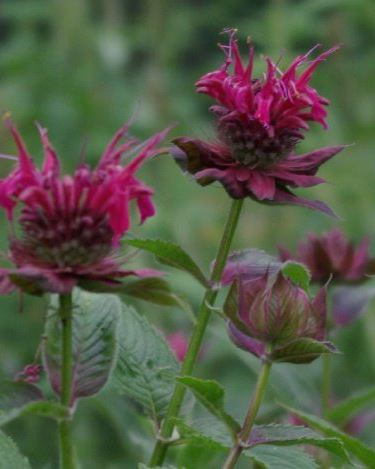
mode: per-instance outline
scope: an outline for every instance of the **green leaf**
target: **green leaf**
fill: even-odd
[[[206,418],[196,419],[192,424],[188,424],[179,418],[175,418],[175,424],[183,441],[187,442],[210,449],[218,450],[231,448],[233,444],[232,438],[229,436],[226,425],[221,421],[211,418]]]
[[[195,319],[194,315],[190,306],[186,301],[172,291],[168,282],[162,278],[154,277],[144,278],[123,284],[119,292],[119,293],[147,301],[158,305],[167,306],[176,306],[182,309]]]
[[[70,413],[69,409],[57,402],[51,401],[39,401],[24,405],[24,406],[15,408],[0,412],[0,427],[19,417],[29,415],[52,418],[52,419],[59,420],[65,419],[70,417]]]
[[[287,261],[282,264],[281,270],[284,276],[288,278],[295,284],[299,286],[308,292],[309,285],[311,280],[311,275],[309,271],[306,266],[301,263],[294,261]]]
[[[115,295],[91,293],[76,289],[73,296],[73,376],[72,401],[78,398],[92,396],[101,390],[106,383],[113,369],[117,353],[117,333],[121,307],[121,302]],[[57,298],[54,297],[48,312],[45,330],[46,337],[43,347],[43,361],[52,387],[56,393],[60,394],[60,386],[62,355],[62,338],[61,321],[57,311]]]
[[[178,469],[178,468],[176,466],[168,464],[169,465],[157,466],[153,466],[153,468],[142,463],[138,463],[137,469]],[[185,469],[185,467],[181,467],[180,469]]]
[[[334,423],[339,426],[343,425],[354,415],[368,405],[375,401],[375,387],[371,388],[356,394],[353,396],[341,402],[332,408],[328,410],[326,414],[326,418]]]
[[[237,421],[224,410],[224,389],[218,382],[211,380],[204,380],[188,376],[177,378],[177,380],[186,386],[194,395],[210,412],[224,423],[229,429],[234,439],[241,428]]]
[[[261,445],[243,450],[243,456],[250,458],[250,459],[268,469],[315,469],[318,467],[310,456],[302,450],[295,448],[284,448],[279,446],[269,445]],[[206,450],[224,451],[228,452],[233,444],[227,433],[227,429],[223,423],[216,420],[202,419],[196,421],[190,426],[180,419],[176,419],[176,425],[183,441],[187,443],[202,447]]]
[[[319,467],[310,455],[301,449],[295,447],[290,448],[268,445],[256,447],[250,450],[245,450],[244,454],[256,463],[260,465],[265,469],[316,469]]]
[[[114,383],[117,390],[120,394],[131,398],[142,407],[143,411],[157,422],[164,416],[174,389],[176,376],[180,369],[175,356],[164,339],[145,318],[141,316],[132,308],[124,304],[120,332],[120,344],[118,361],[114,376]]]
[[[68,409],[59,403],[51,401],[44,401],[42,392],[36,386],[32,384],[20,381],[2,381],[0,384],[0,427],[21,416],[28,415],[42,416],[57,419],[68,418],[70,414]]]
[[[274,424],[266,425],[255,426],[252,431],[249,442],[250,446],[265,445],[271,444],[279,446],[286,446],[304,444],[320,447],[335,454],[340,457],[348,461],[348,456],[340,439],[332,437],[327,438],[308,428],[301,426]]]
[[[32,469],[28,461],[19,451],[13,440],[4,433],[0,431],[0,469]]]
[[[341,440],[346,450],[350,452],[355,456],[369,468],[375,468],[375,450],[369,447],[357,439],[344,433],[328,422],[313,415],[298,410],[285,405],[281,405],[287,410],[297,416],[312,428],[323,433],[325,436],[337,438]]]
[[[275,362],[285,362],[299,364],[310,363],[324,353],[338,353],[337,349],[329,342],[322,342],[309,338],[298,338],[282,346],[275,348],[270,355],[270,359]]]
[[[189,273],[205,287],[208,287],[208,282],[205,276],[199,267],[191,257],[181,247],[174,243],[156,239],[133,239],[129,240],[126,240],[126,244],[136,248],[142,249],[154,254],[161,263],[171,266]]]
[[[43,395],[40,389],[34,385],[26,382],[20,381],[15,381],[5,380],[0,382],[0,411],[2,412],[10,410],[14,408],[19,408],[31,402],[39,401],[43,399]]]

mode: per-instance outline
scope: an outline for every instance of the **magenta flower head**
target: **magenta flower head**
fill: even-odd
[[[306,241],[302,241],[298,246],[296,255],[294,256],[282,247],[278,249],[282,260],[294,259],[306,265],[311,273],[312,281],[319,283],[324,284],[330,279],[335,283],[355,283],[367,280],[370,273],[374,273],[375,260],[370,258],[369,249],[369,238],[364,238],[357,246],[349,240],[341,230],[335,228],[330,231],[321,235],[309,234]]]
[[[0,206],[4,208],[11,223],[17,222],[18,228],[11,231],[9,255],[15,269],[1,269],[1,292],[7,293],[17,286],[39,294],[45,291],[60,293],[68,292],[76,285],[88,280],[116,284],[120,279],[129,275],[151,275],[152,271],[123,270],[122,265],[123,259],[117,252],[120,240],[130,227],[130,203],[135,200],[140,216],[141,223],[155,214],[155,209],[152,200],[153,190],[135,177],[136,172],[143,162],[158,152],[156,147],[165,135],[166,131],[157,134],[140,146],[132,138],[120,144],[128,129],[128,125],[124,125],[116,134],[105,150],[96,168],[92,169],[82,163],[72,175],[63,175],[57,155],[49,142],[46,129],[38,127],[44,149],[44,160],[41,171],[36,167],[13,123],[7,118],[6,123],[15,141],[18,151],[16,167],[6,178],[0,181]],[[121,161],[121,155],[131,153],[137,155],[125,165]]]
[[[305,290],[294,283],[283,274],[283,263],[277,269],[277,261],[272,262],[269,268],[266,263],[261,274],[258,263],[255,276],[250,274],[254,266],[250,263],[247,273],[242,269],[240,274],[236,274],[236,267],[233,263],[233,256],[227,264],[224,274],[225,283],[232,279],[232,285],[224,309],[229,320],[228,325],[230,336],[237,346],[254,354],[259,357],[274,361],[279,361],[295,363],[308,363],[319,357],[321,353],[326,353],[334,350],[332,344],[325,342],[326,312],[326,291],[323,287],[312,300]]]
[[[216,181],[221,183],[232,198],[239,199],[247,197],[266,203],[275,204],[296,204],[319,210],[329,214],[333,213],[325,204],[296,196],[290,189],[298,187],[311,187],[325,181],[315,175],[321,165],[342,150],[344,146],[336,146],[318,149],[310,153],[298,156],[294,152],[295,147],[309,128],[309,122],[316,122],[327,128],[326,120],[328,100],[318,94],[316,90],[310,86],[310,80],[317,66],[338,48],[328,50],[307,64],[303,72],[299,73],[299,68],[306,63],[311,52],[297,57],[283,73],[278,66],[267,57],[267,71],[262,78],[253,78],[253,64],[254,50],[250,46],[247,66],[242,62],[234,30],[229,32],[229,45],[221,47],[225,55],[225,62],[220,68],[201,77],[196,83],[197,91],[208,95],[218,102],[210,108],[216,117],[217,129],[217,141],[209,142],[185,137],[175,138],[174,143],[177,147],[172,153],[179,165],[194,176],[199,184],[206,185]]]
[[[335,326],[344,326],[352,322],[362,314],[370,301],[375,295],[375,287],[360,285],[367,281],[375,272],[375,259],[370,256],[369,249],[369,238],[364,238],[357,246],[347,238],[340,229],[335,228],[323,235],[309,234],[306,240],[299,244],[295,256],[283,247],[279,248],[280,261],[295,260],[306,265],[311,274],[312,281],[321,285],[329,282],[329,289],[333,290],[332,301],[332,317]]]

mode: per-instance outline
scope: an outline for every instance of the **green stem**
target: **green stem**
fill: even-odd
[[[60,295],[60,303],[59,314],[61,319],[62,329],[62,357],[61,380],[61,395],[60,400],[62,405],[69,407],[71,402],[72,384],[73,372],[72,374],[73,364],[72,327],[72,297],[70,293]],[[61,469],[74,469],[75,467],[73,448],[71,420],[66,419],[61,421],[59,425],[60,453],[60,465]]]
[[[331,387],[331,358],[330,354],[323,354],[322,359],[322,363],[323,367],[322,372],[321,395],[322,414],[324,415],[330,407]]]
[[[210,306],[213,306],[219,291],[210,285],[207,289],[203,298],[197,317],[197,322],[193,330],[189,345],[180,373],[181,376],[190,375],[192,371],[198,355],[202,341],[210,315]],[[177,383],[169,405],[165,419],[160,432],[160,436],[154,448],[150,462],[151,467],[158,466],[163,463],[174,427],[174,423],[173,419],[179,414],[185,393],[185,388],[182,384]],[[233,200],[219,248],[215,263],[210,280],[212,286],[220,280],[229,252],[235,230],[237,226],[241,210],[243,204],[243,200]]]
[[[264,361],[259,375],[254,393],[250,403],[249,409],[242,428],[238,435],[238,439],[236,443],[232,448],[222,469],[230,469],[234,468],[243,450],[247,445],[255,419],[257,415],[266,387],[271,367],[271,363],[267,361]]]

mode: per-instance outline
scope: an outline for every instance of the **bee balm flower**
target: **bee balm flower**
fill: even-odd
[[[225,306],[224,311],[228,318],[228,325],[230,336],[237,346],[254,354],[259,357],[275,361],[283,361],[297,363],[308,363],[316,358],[321,354],[334,350],[333,346],[325,341],[326,323],[326,295],[325,288],[321,289],[312,300],[304,290],[295,284],[282,273],[283,265],[267,255],[264,257],[263,272],[260,263],[263,252],[255,256],[253,252],[245,250],[243,260],[239,253],[230,256],[222,277],[222,284],[232,284]],[[247,260],[248,268],[244,265]]]
[[[294,152],[295,146],[304,136],[304,132],[309,129],[309,122],[316,122],[327,128],[326,120],[328,100],[321,96],[309,84],[315,68],[338,47],[334,47],[310,62],[303,72],[298,73],[299,67],[307,62],[310,52],[295,59],[286,71],[281,72],[276,64],[267,58],[267,70],[263,78],[253,78],[253,48],[249,48],[249,60],[246,67],[241,59],[234,31],[229,31],[230,37],[229,46],[221,46],[225,54],[225,61],[221,68],[203,76],[196,83],[197,91],[208,95],[218,102],[211,109],[216,117],[217,127],[217,140],[212,143],[186,137],[181,137],[174,140],[177,149],[172,150],[172,154],[181,167],[193,175],[199,184],[206,185],[219,180],[231,197],[237,199],[248,197],[267,203],[283,203],[301,205],[332,214],[331,210],[321,202],[298,197],[290,190],[297,187],[311,187],[325,181],[315,175],[321,165],[342,150],[344,146],[337,146],[322,148],[306,154],[297,156]]]
[[[20,230],[20,236],[11,234],[9,256],[16,269],[2,269],[0,287],[3,294],[11,291],[14,285],[32,288],[36,292],[47,291],[61,293],[69,291],[82,280],[90,280],[113,283],[128,275],[150,275],[152,271],[124,270],[121,266],[121,259],[116,253],[119,242],[130,226],[130,202],[136,202],[142,223],[156,213],[152,201],[153,190],[136,178],[135,173],[144,161],[157,153],[157,146],[165,135],[166,131],[157,134],[141,145],[135,146],[136,141],[132,139],[120,144],[128,129],[128,125],[123,126],[116,134],[105,150],[96,168],[92,169],[82,163],[72,175],[62,175],[58,157],[50,143],[45,129],[39,128],[44,151],[44,161],[41,171],[36,167],[13,123],[8,118],[6,122],[18,148],[18,157],[16,168],[4,179],[0,181],[0,205],[6,210],[8,218],[12,223],[16,217]],[[121,156],[129,150],[137,154],[133,160],[126,164],[121,163]]]
[[[312,279],[315,282],[325,284],[331,277],[334,282],[345,283],[350,283],[368,280],[367,274],[371,273],[374,268],[374,260],[370,258],[369,249],[369,239],[365,238],[358,246],[348,240],[343,232],[336,228],[320,236],[313,234],[309,234],[307,240],[299,243],[296,256],[291,255],[285,248],[280,248],[280,256],[282,260],[294,259],[306,265],[311,273]]]

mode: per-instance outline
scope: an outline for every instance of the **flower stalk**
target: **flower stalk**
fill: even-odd
[[[230,469],[234,468],[243,450],[248,444],[251,432],[253,426],[264,395],[270,372],[271,366],[271,362],[264,360],[257,382],[255,390],[243,425],[238,437],[237,443],[232,448],[222,469]]]
[[[60,294],[60,299],[59,314],[61,319],[62,329],[62,355],[61,378],[61,395],[60,400],[62,405],[69,407],[72,395],[73,363],[73,355],[72,332],[73,323],[72,312],[72,294]],[[60,465],[61,469],[75,469],[72,435],[72,423],[70,419],[64,419],[59,424],[60,456]]]
[[[215,283],[219,282],[227,259],[233,238],[238,222],[244,200],[240,200],[233,200],[218,252],[216,260],[210,280],[210,285],[205,292],[197,318],[197,322],[193,331],[185,358],[182,364],[180,374],[181,376],[190,375],[192,371],[197,358],[210,315],[210,306],[213,306],[219,291],[214,287]],[[178,416],[182,404],[186,389],[181,383],[177,383],[169,405],[165,419],[160,432],[159,438],[154,448],[150,461],[150,467],[158,466],[163,463],[174,427],[174,423],[173,419]]]

